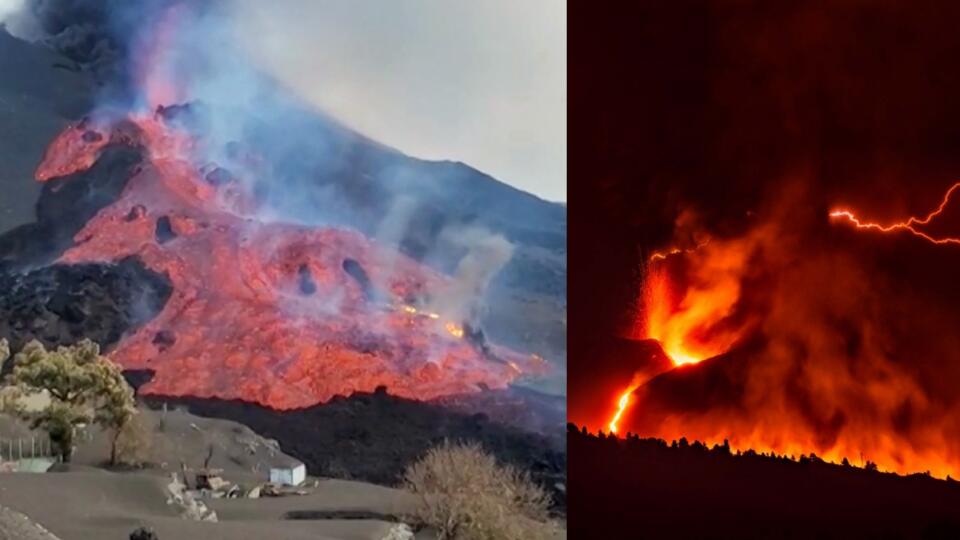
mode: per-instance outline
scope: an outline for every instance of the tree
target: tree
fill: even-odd
[[[41,411],[18,410],[20,416],[31,422],[32,427],[44,429],[58,447],[62,459],[68,463],[74,448],[74,437],[77,426],[95,422],[115,432],[111,446],[111,464],[115,464],[117,441],[120,433],[136,412],[132,390],[123,378],[119,367],[100,354],[99,346],[87,338],[74,345],[60,347],[48,352],[40,342],[33,340],[15,355],[13,371],[7,379],[21,394],[30,395],[46,392],[50,397],[50,405]],[[4,339],[0,352],[8,350]]]
[[[125,429],[137,412],[135,405],[134,394],[132,389],[123,377],[119,367],[105,358],[101,357],[91,366],[98,389],[97,393],[98,403],[95,415],[95,421],[105,428],[113,431],[111,443],[110,465],[116,465],[118,456],[118,442]]]
[[[542,488],[530,480],[528,475],[512,467],[498,464],[495,458],[476,444],[452,444],[446,442],[432,449],[419,461],[409,466],[404,474],[404,486],[421,499],[414,518],[436,528],[440,539],[512,539],[547,538],[554,530],[552,525],[546,521],[550,497]]]
[[[150,455],[152,436],[151,431],[141,415],[135,415],[119,429],[115,438],[114,455],[115,463],[135,467],[141,466],[149,460]]]

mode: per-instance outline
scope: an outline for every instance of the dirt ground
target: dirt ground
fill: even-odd
[[[250,540],[267,538],[367,540],[384,538],[391,527],[391,523],[375,520],[341,520],[295,521],[282,519],[285,512],[297,510],[363,510],[385,514],[410,508],[410,496],[400,491],[368,484],[340,481],[323,481],[308,495],[266,499],[218,499],[209,505],[217,511],[219,521],[215,523],[192,521],[181,518],[175,506],[166,504],[165,477],[156,471],[143,471],[123,473],[87,469],[42,474],[6,473],[0,482],[0,505],[23,513],[63,540],[91,540],[126,539],[131,531],[141,526],[153,527],[160,539]]]
[[[58,540],[53,535],[21,513],[7,508],[0,507],[0,540]]]
[[[63,540],[124,539],[138,526],[151,526],[162,540],[196,538],[206,539],[321,538],[352,540],[384,538],[393,524],[386,521],[370,519],[284,520],[287,512],[345,511],[397,516],[409,513],[416,502],[409,493],[372,484],[339,480],[307,479],[307,495],[252,499],[216,499],[204,501],[217,513],[218,523],[183,520],[178,507],[167,503],[170,473],[179,472],[181,461],[189,468],[200,468],[212,446],[211,468],[223,469],[222,478],[248,488],[268,480],[269,467],[286,463],[293,459],[278,451],[275,444],[236,422],[198,417],[176,409],[165,412],[145,410],[141,416],[151,432],[149,459],[157,465],[150,469],[124,472],[101,469],[109,454],[109,435],[92,428],[80,443],[72,463],[62,472],[34,473],[4,473],[0,478],[0,508],[22,513]],[[0,438],[31,436],[30,430],[19,421],[0,415]],[[0,526],[31,528],[25,520],[3,516]]]

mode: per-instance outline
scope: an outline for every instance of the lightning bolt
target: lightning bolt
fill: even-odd
[[[663,260],[670,256],[685,253],[689,254],[696,251],[710,243],[710,238],[708,238],[689,249],[674,248],[664,251],[656,251],[649,256],[649,261],[651,262],[659,260]]]
[[[857,229],[864,229],[877,230],[885,233],[902,230],[935,244],[960,244],[960,238],[954,237],[947,237],[937,238],[919,230],[915,227],[929,224],[933,219],[941,214],[949,202],[954,192],[960,188],[960,182],[956,182],[948,189],[938,207],[923,218],[911,217],[905,221],[884,225],[878,223],[861,221],[852,211],[844,209],[838,209],[830,212],[830,218],[844,218],[854,225]]]

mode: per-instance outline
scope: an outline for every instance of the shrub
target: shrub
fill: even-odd
[[[420,503],[412,518],[420,523],[434,527],[439,539],[501,539],[505,540],[547,538],[556,527],[546,521],[550,497],[542,488],[530,480],[529,475],[513,467],[498,464],[495,458],[475,443],[455,444],[446,441],[441,445],[430,450],[421,460],[409,466],[404,474],[404,486],[419,497]]]
[[[142,466],[149,461],[152,441],[152,433],[139,414],[134,416],[119,429],[115,446],[115,464],[133,467]]]

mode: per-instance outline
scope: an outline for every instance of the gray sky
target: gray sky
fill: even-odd
[[[412,155],[428,159],[450,159],[464,162],[514,186],[552,201],[566,201],[566,6],[564,0],[402,0],[361,2],[346,0],[230,0],[256,62],[302,96],[367,136]]]

